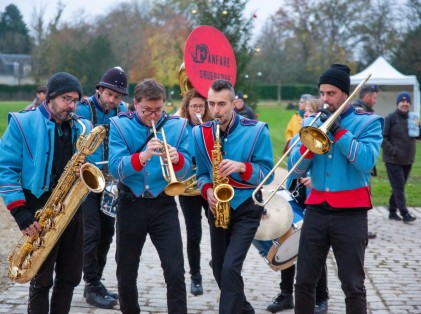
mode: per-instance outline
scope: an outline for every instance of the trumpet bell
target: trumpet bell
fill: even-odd
[[[170,182],[166,187],[164,190],[165,193],[170,196],[176,196],[181,194],[185,192],[186,188],[186,186],[184,183],[177,181],[173,182]]]
[[[311,126],[307,126],[300,129],[300,138],[303,144],[312,152],[316,154],[325,154],[330,151],[332,145],[330,140],[326,133],[322,131],[318,128]]]
[[[266,241],[276,239],[280,237],[287,232],[290,228],[292,224],[293,220],[293,212],[292,207],[285,197],[281,196],[282,195],[281,190],[274,194],[268,191],[263,190],[262,195],[263,199],[268,198],[272,194],[273,194],[271,202],[265,206],[266,214],[262,215],[261,221],[259,226],[254,237],[255,240],[259,240]],[[289,193],[283,190],[282,192]]]

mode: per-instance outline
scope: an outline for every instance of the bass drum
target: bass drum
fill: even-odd
[[[262,216],[259,226],[253,239],[262,241],[271,240],[277,238],[281,236],[287,232],[291,226],[293,219],[293,214],[292,207],[288,201],[281,195],[277,192],[266,206],[265,208],[265,212]],[[263,199],[267,199],[271,193],[263,190],[262,195]]]
[[[286,201],[292,207],[292,219],[291,223],[282,236],[273,238],[271,241],[262,241],[255,239],[253,240],[253,244],[257,249],[268,265],[275,271],[280,270],[287,269],[295,263],[297,258],[301,228],[303,223],[304,209],[297,204],[291,197],[287,191],[282,190],[274,194]]]

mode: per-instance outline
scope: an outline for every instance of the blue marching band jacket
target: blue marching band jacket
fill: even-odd
[[[9,113],[8,120],[9,126],[0,141],[0,193],[5,203],[6,207],[10,210],[16,207],[24,205],[26,202],[23,189],[28,189],[38,198],[45,192],[49,190],[53,162],[55,134],[55,123],[45,102],[35,109],[22,111],[18,113]],[[71,121],[72,139],[74,150],[76,152],[75,144],[79,136],[82,132],[82,127],[76,121]],[[80,121],[86,126],[86,136],[93,127],[89,121],[80,117]],[[88,156],[89,161],[96,158],[94,157]]]
[[[226,135],[221,139],[221,143],[223,152],[223,159],[228,159],[236,161],[244,162],[246,166],[246,172],[242,174],[238,173],[234,173],[229,176],[229,184],[233,186],[235,193],[234,197],[231,201],[231,207],[234,209],[238,208],[246,199],[250,197],[255,189],[267,175],[273,167],[273,162],[272,147],[268,127],[266,123],[248,119],[239,115],[234,112],[232,120],[226,131]],[[212,187],[213,178],[212,163],[212,152],[214,146],[216,127],[214,121],[210,121],[193,128],[193,135],[195,146],[195,155],[197,166],[196,172],[199,189],[203,197],[207,200],[206,193],[207,189]],[[269,184],[273,179],[273,174],[267,181]]]
[[[164,190],[168,183],[163,176],[159,156],[154,156],[143,165],[140,162],[138,149],[143,145],[147,138],[152,132],[152,128],[145,125],[135,111],[134,112],[119,113],[117,117],[111,118],[109,145],[110,154],[109,163],[109,169],[111,174],[122,183],[126,186],[138,197],[147,191],[155,197],[159,195]],[[168,144],[176,148],[179,154],[179,160],[178,164],[173,164],[174,171],[178,180],[182,180],[186,179],[192,168],[191,156],[189,152],[188,142],[187,119],[171,116],[165,123],[163,127],[166,139]],[[160,130],[157,135],[162,142],[162,135]],[[164,118],[164,114],[156,124],[160,124]]]
[[[328,153],[321,155],[309,153],[298,166],[291,177],[298,178],[310,171],[313,186],[305,204],[320,204],[326,201],[331,206],[335,208],[372,208],[370,192],[370,172],[375,165],[381,147],[384,121],[382,117],[370,113],[358,111],[351,104],[341,115],[341,125],[344,129],[338,132],[333,138],[329,131],[328,136],[333,142],[331,149]],[[288,162],[290,166],[296,163],[306,150],[305,146],[299,143],[292,151]],[[303,122],[306,126],[315,118],[310,116]]]
[[[77,105],[76,110],[76,114],[81,116],[87,119],[92,122],[94,126],[101,125],[105,126],[107,130],[107,134],[106,138],[100,145],[97,150],[99,153],[94,155],[100,158],[94,162],[108,161],[108,155],[104,149],[104,142],[108,142],[109,128],[111,118],[116,116],[120,112],[127,112],[128,110],[126,103],[122,102],[119,103],[116,108],[107,111],[103,106],[99,100],[96,94],[88,98],[82,99]],[[98,164],[97,167],[101,169],[103,168],[103,164]]]

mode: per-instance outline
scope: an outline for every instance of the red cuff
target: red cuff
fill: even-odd
[[[303,155],[305,155],[303,154],[307,151],[307,147],[303,145],[301,145],[300,148],[300,154]],[[314,154],[314,153],[310,151],[311,152],[308,152],[305,158],[308,159],[309,159],[313,158]]]
[[[334,139],[335,142],[339,140],[347,131],[348,130],[344,129],[340,131],[335,134]]]
[[[248,181],[251,177],[253,169],[252,164],[248,162],[245,162],[246,170],[244,173],[240,174],[241,177],[243,181]]]
[[[141,171],[143,169],[144,165],[140,162],[140,157],[139,159],[140,153],[140,152],[138,153],[134,153],[131,157],[131,163],[133,167],[136,171]]]
[[[178,154],[179,158],[179,162],[176,164],[173,163],[173,167],[174,171],[178,171],[182,169],[184,165],[185,161],[183,154],[179,153]]]
[[[201,193],[203,198],[206,200],[207,200],[207,191],[208,189],[213,187],[214,186],[210,183],[206,183],[202,188],[202,189]]]
[[[7,205],[7,208],[9,211],[17,207],[22,206],[26,204],[26,200],[18,200],[13,202],[12,202]]]

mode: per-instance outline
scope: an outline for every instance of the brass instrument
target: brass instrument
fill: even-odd
[[[85,137],[86,129],[84,124],[78,120],[74,114],[70,114],[72,118],[82,126],[82,132],[78,139],[76,144],[77,152],[72,157],[66,165],[56,187],[47,201],[43,208],[36,212],[35,216],[42,229],[40,233],[33,237],[27,236],[23,236],[17,244],[12,252],[9,256],[9,277],[13,280],[19,283],[24,283],[31,280],[36,274],[64,231],[85,197],[90,192],[99,193],[103,191],[105,184],[105,180],[101,171],[95,166],[89,163],[84,163],[86,159],[87,155],[92,155],[106,136],[106,129],[102,126],[97,126]],[[80,175],[75,174],[80,166]]]
[[[222,160],[221,145],[219,136],[220,134],[220,120],[215,118],[216,128],[216,134],[214,148],[212,151],[212,162],[213,182],[214,196],[218,201],[216,206],[215,213],[215,226],[221,228],[228,229],[230,218],[230,201],[234,196],[234,190],[232,186],[228,184],[228,177],[220,177],[219,172],[219,165]]]
[[[310,151],[316,154],[324,154],[330,151],[332,144],[327,134],[331,126],[338,117],[346,108],[370,77],[371,72],[355,89],[334,113],[318,128],[311,126],[319,117],[321,113],[318,114],[309,126],[304,127],[300,130],[299,137],[288,150],[281,159],[263,180],[255,190],[252,195],[255,204],[262,206],[266,205],[279,188],[283,187],[283,185]],[[307,149],[292,167],[287,174],[268,199],[267,201],[259,202],[255,197],[256,194],[274,171],[278,167],[284,156],[288,156],[292,149],[300,140]]]
[[[183,97],[186,95],[187,91],[194,87],[193,86],[189,78],[188,77],[185,67],[185,63],[183,62],[180,67],[179,70],[179,84],[181,92]]]
[[[165,193],[170,196],[176,196],[182,194],[186,190],[186,186],[183,182],[179,182],[176,178],[168,148],[164,130],[165,129],[161,128],[162,142],[162,146],[163,144],[162,150],[165,154],[167,160],[165,163],[160,155],[160,162],[163,176],[168,183],[168,184],[164,190]],[[151,120],[153,130],[155,138],[158,138],[156,128],[153,120]]]

